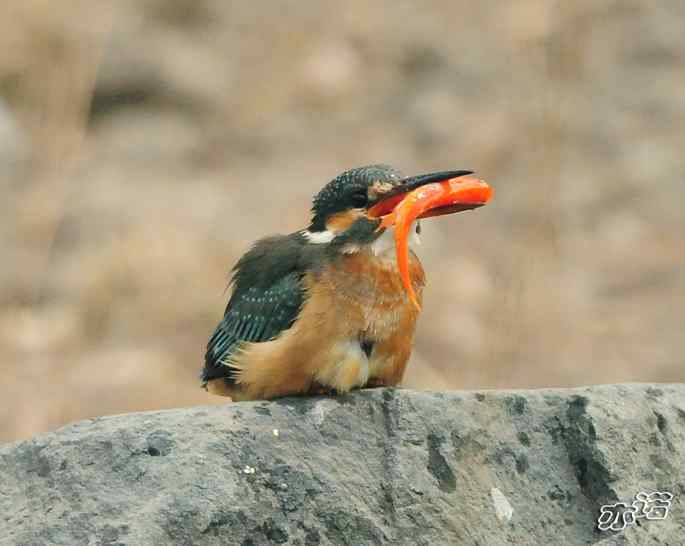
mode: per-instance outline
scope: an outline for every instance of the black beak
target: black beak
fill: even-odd
[[[473,174],[473,171],[467,170],[458,170],[454,171],[445,171],[408,177],[403,179],[393,188],[389,191],[379,196],[377,201],[384,201],[389,198],[412,191],[421,186],[432,183],[440,182],[467,175]]]

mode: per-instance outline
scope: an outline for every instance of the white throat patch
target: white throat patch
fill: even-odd
[[[331,242],[336,235],[334,232],[327,230],[315,232],[312,232],[308,230],[303,230],[302,233],[309,242],[315,244],[326,244]]]
[[[370,245],[371,251],[376,257],[389,258],[394,260],[395,238],[395,228],[391,227],[384,232],[380,237]],[[304,229],[301,233],[310,243],[317,244],[326,244],[331,242],[337,235],[335,232],[328,230],[313,232]],[[414,249],[421,244],[420,235],[420,225],[418,221],[411,227],[409,242],[410,248]],[[361,250],[361,246],[351,243],[342,248],[343,253],[348,254],[353,254]]]
[[[386,230],[371,246],[372,253],[376,256],[380,257],[392,257],[394,260],[395,238],[395,228],[393,227]],[[417,223],[411,227],[411,233],[409,239],[410,248],[414,249],[416,246],[420,246],[421,242],[419,233],[420,231],[420,224]],[[391,254],[390,256],[386,255]]]

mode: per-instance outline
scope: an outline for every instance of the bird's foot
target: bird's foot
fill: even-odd
[[[339,391],[333,387],[316,382],[310,386],[309,394],[314,395],[337,396],[339,393]]]
[[[376,377],[369,379],[369,380],[364,386],[364,388],[377,388],[384,387],[386,386],[386,382],[382,379],[377,377]]]

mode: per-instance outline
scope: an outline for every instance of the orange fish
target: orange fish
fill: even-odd
[[[411,301],[420,311],[420,307],[410,280],[409,267],[409,252],[408,237],[412,224],[416,219],[432,217],[476,208],[487,203],[492,196],[493,190],[485,181],[469,176],[462,176],[421,186],[410,192],[385,201],[369,211],[370,215],[383,218],[378,229],[386,229],[394,225],[397,262],[401,279]]]

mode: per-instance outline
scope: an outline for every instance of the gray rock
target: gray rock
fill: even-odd
[[[112,416],[86,421],[0,449],[0,545],[201,545],[322,544],[481,545],[530,544],[683,545],[685,478],[685,385],[630,385],[569,389],[432,393],[401,390],[367,390],[336,398],[305,398]],[[669,491],[675,496],[666,520],[639,521],[621,533],[600,532],[595,525],[601,505],[622,501],[630,503],[638,491]]]

